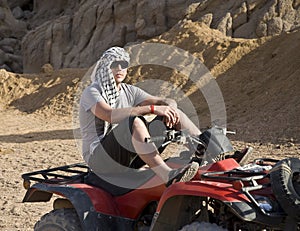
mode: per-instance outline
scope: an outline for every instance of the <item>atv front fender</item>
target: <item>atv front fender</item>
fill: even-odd
[[[192,181],[188,182],[182,182],[173,184],[165,191],[160,200],[157,210],[159,211],[161,208],[169,198],[182,195],[183,196],[188,195],[192,196],[207,197],[215,198],[215,199],[226,202],[245,201],[249,202],[250,200],[243,194],[237,190],[232,187],[232,184],[218,182],[208,181]]]
[[[153,231],[168,230],[177,230],[184,224],[188,224],[191,218],[200,208],[200,203],[205,202],[207,198],[218,200],[230,208],[233,213],[242,220],[252,222],[264,223],[273,226],[280,226],[283,222],[283,216],[269,216],[261,213],[259,209],[252,206],[251,202],[247,196],[232,187],[232,184],[207,181],[190,181],[192,182],[176,183],[170,186],[161,197],[151,226]],[[202,217],[205,222],[209,222],[207,217],[207,221]]]
[[[98,188],[85,184],[76,184],[60,185],[52,184],[38,183],[29,188],[22,202],[45,202],[50,200],[53,194],[59,195],[69,200],[75,209],[79,218],[82,228],[82,230],[86,230],[90,231],[99,229],[100,226],[104,230],[115,230],[119,228],[119,227],[123,227],[123,230],[132,230],[135,221],[130,219],[120,218],[118,213],[117,208],[111,195],[104,191]]]

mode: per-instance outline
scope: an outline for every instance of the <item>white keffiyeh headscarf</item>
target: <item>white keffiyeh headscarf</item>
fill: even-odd
[[[98,83],[100,87],[102,97],[104,98],[109,105],[113,108],[115,108],[117,99],[119,95],[119,93],[117,89],[116,84],[112,71],[110,67],[111,63],[115,61],[126,61],[129,65],[130,59],[129,55],[123,48],[119,47],[112,47],[105,51],[101,57],[98,61],[95,67],[91,76],[91,80]]]
[[[119,96],[119,92],[117,89],[116,83],[110,66],[111,66],[112,62],[117,61],[126,61],[129,65],[130,59],[129,55],[123,48],[119,47],[112,47],[105,51],[101,57],[98,61],[91,75],[91,81],[99,84],[100,90],[101,95],[104,99],[112,108],[116,108],[116,103]],[[103,137],[106,134],[111,124],[106,121],[105,120],[104,131]]]

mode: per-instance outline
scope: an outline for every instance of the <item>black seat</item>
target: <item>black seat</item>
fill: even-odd
[[[120,196],[125,194],[144,184],[154,176],[156,174],[151,170],[144,170],[142,171],[129,174],[131,175],[124,174],[114,175],[107,177],[108,176],[102,177],[100,177],[92,171],[91,171],[85,176],[84,183],[98,187],[108,192],[114,196]],[[108,179],[117,179],[118,181],[122,181],[122,185],[126,184],[127,181],[128,183],[128,187],[119,186],[119,185],[111,183]]]

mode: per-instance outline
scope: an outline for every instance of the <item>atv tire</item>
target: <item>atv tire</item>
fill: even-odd
[[[80,231],[82,230],[80,222],[76,212],[75,209],[56,209],[58,210],[53,210],[49,213],[48,213],[43,216],[42,216],[41,220],[36,223],[34,227],[34,231]]]
[[[199,230],[208,231],[226,231],[228,230],[221,227],[216,224],[205,222],[193,222],[192,224],[186,225],[179,230],[180,231],[195,231]]]
[[[289,216],[299,221],[300,221],[300,159],[296,158],[287,158],[289,159],[284,159],[278,162],[273,168],[270,172],[270,176],[273,193],[274,193],[276,198],[283,209],[287,214]]]

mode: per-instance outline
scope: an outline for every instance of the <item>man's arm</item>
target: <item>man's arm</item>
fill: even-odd
[[[144,115],[152,113],[151,105],[155,103],[161,103],[165,105],[159,105],[155,106],[153,113],[157,115],[164,116],[165,120],[167,126],[171,127],[179,123],[179,116],[175,108],[174,108],[165,104],[167,103],[158,99],[151,98],[148,103],[144,105],[140,104],[140,105],[136,107],[120,108],[115,109],[110,107],[110,105],[103,101],[99,101],[93,106],[91,108],[92,113],[99,118],[106,121],[110,123],[118,123],[124,119],[130,116],[135,116]]]
[[[130,116],[136,116],[143,115],[151,113],[151,109],[149,105],[140,106],[136,107],[119,108],[113,109],[110,105],[103,101],[99,101],[93,106],[91,108],[92,113],[99,118],[106,121],[110,123],[117,123]]]
[[[162,105],[169,106],[175,109],[177,108],[177,104],[175,100],[168,98],[164,98],[152,96],[150,97],[149,97],[139,104],[139,106],[150,105]]]
[[[153,106],[154,112],[154,114],[164,116],[164,120],[166,124],[168,127],[172,127],[176,125],[180,122],[180,113],[177,108],[177,104],[175,100],[168,98],[164,98],[153,96],[149,96],[151,97],[148,97],[143,101],[139,104],[140,106],[149,105],[155,105]]]

